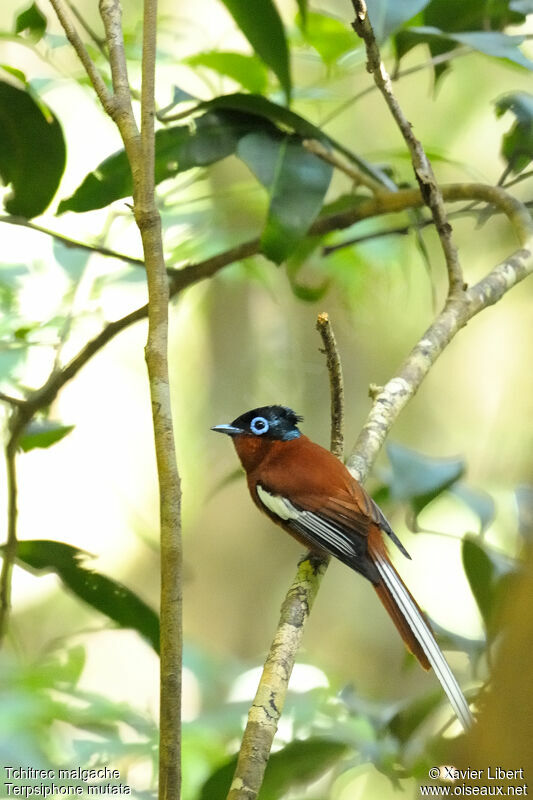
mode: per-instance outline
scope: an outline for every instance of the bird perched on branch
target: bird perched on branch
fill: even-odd
[[[213,426],[213,430],[230,436],[246,473],[250,494],[258,508],[306,547],[321,555],[331,554],[370,581],[408,648],[426,670],[433,668],[463,728],[469,729],[473,719],[467,702],[436,641],[430,625],[389,559],[383,535],[387,535],[406,557],[410,557],[379,508],[341,462],[327,450],[313,442],[299,431],[298,424],[303,419],[288,407],[273,405],[254,409],[237,417],[232,423]]]

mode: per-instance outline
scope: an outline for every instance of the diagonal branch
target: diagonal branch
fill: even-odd
[[[414,171],[426,205],[430,208],[445,257],[448,274],[450,295],[460,294],[463,290],[464,281],[456,247],[452,240],[452,229],[447,219],[442,194],[435,178],[431,164],[420,142],[416,137],[393,92],[390,78],[381,59],[380,53],[368,15],[365,0],[352,0],[355,13],[354,30],[364,41],[367,54],[367,70],[373,75],[374,80],[393,116],[410,152]]]
[[[66,36],[82,63],[101,103],[105,110],[111,115],[113,101],[112,97],[73,24],[63,4],[62,0],[49,0],[62,26]]]

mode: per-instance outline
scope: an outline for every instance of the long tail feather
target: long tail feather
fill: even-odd
[[[455,677],[446,661],[424,616],[414,599],[386,555],[373,548],[371,554],[383,583],[374,587],[408,647],[426,669],[432,666],[456,714],[464,729],[468,730],[473,724],[473,718],[466,700]]]

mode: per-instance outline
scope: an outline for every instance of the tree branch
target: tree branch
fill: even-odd
[[[259,792],[279,719],[283,709],[289,682],[296,656],[300,648],[305,623],[308,618],[322,579],[330,562],[330,557],[321,557],[309,552],[299,562],[296,575],[282,606],[279,624],[264,667],[256,695],[250,710],[240,749],[236,768],[227,800],[253,800]],[[344,386],[341,363],[332,327],[326,312],[318,315],[316,327],[322,338],[330,382],[331,398],[331,450],[337,457],[342,458],[344,435]]]
[[[144,266],[143,260],[120,253],[99,245],[90,245],[70,238],[60,233],[51,230],[30,221],[23,217],[7,215],[0,215],[0,223],[5,223],[26,228],[46,235],[70,248],[80,249],[92,253],[96,253],[105,256],[114,258],[136,266]]]
[[[112,104],[112,97],[94,63],[90,57],[83,43],[69,17],[63,5],[62,0],[49,0],[62,26],[66,36],[82,63],[101,103],[108,114],[111,114]]]
[[[362,185],[367,187],[374,194],[384,191],[384,185],[368,174],[359,169],[355,164],[347,164],[339,159],[336,155],[325,147],[322,143],[315,139],[308,139],[303,141],[303,145],[308,152],[312,153],[327,163],[333,166],[353,180],[355,185]]]
[[[425,204],[430,208],[443,250],[447,266],[450,295],[460,294],[463,290],[464,281],[456,247],[452,240],[452,229],[447,219],[441,192],[435,178],[431,164],[419,140],[414,136],[411,125],[406,118],[394,95],[390,78],[381,59],[380,53],[368,15],[365,0],[352,0],[355,13],[354,30],[365,43],[367,55],[367,70],[373,75],[375,83],[381,92],[390,111],[409,149],[414,170]]]
[[[323,340],[324,347],[322,351],[326,356],[326,360],[330,383],[331,421],[331,436],[330,451],[342,461],[344,450],[344,385],[341,361],[334,333],[328,314],[324,312],[318,315],[316,327]]]

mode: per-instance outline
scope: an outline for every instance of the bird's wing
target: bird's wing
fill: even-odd
[[[293,502],[279,493],[275,493],[263,484],[256,483],[256,496],[264,511],[277,522],[294,534],[310,548],[325,551],[365,576],[374,584],[379,580],[379,575],[367,552],[367,538],[370,519],[356,510],[345,507],[342,501],[332,498],[323,499],[319,508],[308,508],[301,502]]]

